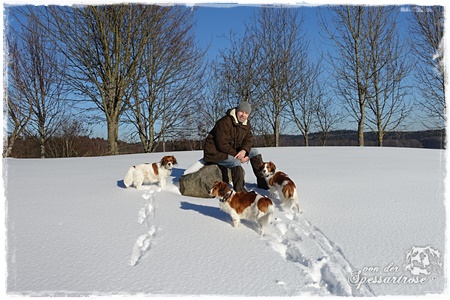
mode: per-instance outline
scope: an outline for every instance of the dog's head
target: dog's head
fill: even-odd
[[[229,196],[231,192],[231,190],[227,183],[226,182],[222,182],[216,181],[213,186],[209,192],[210,196],[218,198],[221,202],[227,201],[226,200],[227,196]]]
[[[177,164],[177,162],[176,158],[172,155],[173,156],[164,156],[161,160],[161,166],[162,166],[167,169],[172,169],[175,164]]]
[[[264,175],[262,176],[268,177],[274,175],[276,171],[276,165],[272,162],[262,162],[259,168],[259,171]]]

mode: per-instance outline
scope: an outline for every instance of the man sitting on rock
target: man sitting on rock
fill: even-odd
[[[252,129],[248,118],[251,112],[251,106],[247,101],[243,101],[237,107],[229,109],[224,117],[218,120],[213,128],[209,133],[206,139],[204,147],[204,161],[208,163],[214,163],[230,169],[233,183],[233,189],[236,191],[246,191],[244,187],[244,173],[241,164],[250,160],[254,174],[257,178],[257,184],[259,188],[270,189],[262,174],[258,169],[262,161],[262,157],[258,150],[252,148]]]

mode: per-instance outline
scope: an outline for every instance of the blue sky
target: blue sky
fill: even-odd
[[[201,47],[205,47],[211,42],[209,54],[218,54],[218,50],[224,45],[227,45],[226,39],[220,36],[227,35],[232,30],[242,34],[244,27],[244,21],[248,20],[253,13],[258,8],[245,6],[238,7],[225,8],[199,7],[195,13],[196,25],[196,35]]]
[[[196,34],[201,47],[206,47],[210,43],[209,57],[213,57],[219,53],[219,49],[225,48],[228,44],[227,40],[222,35],[228,36],[231,30],[235,31],[241,35],[244,31],[244,23],[249,22],[253,15],[259,8],[259,6],[253,6],[240,5],[229,7],[225,6],[209,7],[202,6],[198,7],[195,15],[196,23]],[[318,34],[318,28],[316,15],[319,7],[302,7],[298,9],[304,12],[304,29],[310,39],[313,47],[314,41]]]
[[[201,47],[205,47],[210,43],[210,49],[208,53],[211,58],[219,54],[219,50],[228,46],[228,42],[222,35],[228,36],[231,30],[235,31],[241,34],[244,32],[244,22],[248,23],[253,15],[261,6],[255,5],[251,6],[245,5],[218,5],[214,6],[198,6],[195,15],[196,23],[196,35]],[[307,38],[310,42],[311,51],[316,52],[314,51],[325,46],[320,41],[319,33],[320,27],[317,21],[319,11],[325,17],[329,16],[327,8],[323,6],[299,6],[298,9],[300,10],[299,19],[303,12],[304,22],[302,26]],[[405,18],[408,12],[401,12],[401,5],[398,5],[400,19]],[[407,27],[402,29],[407,35]]]
[[[206,47],[210,42],[210,48],[207,55],[211,59],[218,55],[220,49],[225,49],[228,45],[227,41],[223,36],[228,36],[231,29],[241,35],[244,31],[244,23],[249,22],[254,13],[258,11],[261,5],[225,5],[199,4],[196,8],[195,16],[196,24],[196,37],[201,48]],[[325,49],[319,34],[320,27],[317,21],[317,16],[318,12],[326,16],[327,14],[327,8],[323,6],[301,6],[297,8],[300,10],[299,18],[303,12],[304,19],[303,28],[310,43],[310,50],[311,58],[318,57],[319,51]],[[102,126],[97,135],[102,136],[106,136],[106,126]],[[405,18],[409,13],[400,13],[400,18]],[[402,7],[397,3],[399,11]],[[403,32],[407,33],[405,27]]]

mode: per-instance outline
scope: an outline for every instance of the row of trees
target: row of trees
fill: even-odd
[[[323,34],[333,51],[322,53],[320,60],[311,56],[312,50],[303,27],[304,19],[299,8],[261,7],[246,24],[242,37],[232,32],[226,37],[230,43],[213,62],[206,62],[206,50],[198,46],[195,35],[194,11],[181,6],[131,5],[118,5],[70,7],[59,6],[6,8],[11,20],[8,27],[8,87],[7,96],[8,118],[8,145],[5,155],[9,154],[17,138],[24,134],[36,137],[41,147],[41,158],[46,156],[46,143],[64,123],[68,129],[81,124],[80,134],[89,135],[91,125],[102,122],[107,124],[109,153],[118,154],[119,127],[123,125],[133,128],[130,138],[139,139],[145,152],[154,151],[159,143],[172,139],[200,140],[226,109],[241,101],[250,101],[253,107],[252,120],[256,135],[272,135],[267,145],[278,146],[281,133],[290,126],[301,132],[307,146],[310,130],[320,131],[325,141],[329,131],[344,118],[350,116],[358,123],[359,145],[364,145],[364,129],[367,125],[377,134],[380,147],[386,133],[396,129],[415,108],[425,113],[431,128],[443,128],[445,124],[445,71],[443,63],[443,7],[411,7],[410,32],[414,37],[414,44],[399,35],[397,7],[339,6],[328,8],[333,18],[321,18],[320,24]],[[414,73],[420,89],[413,90],[411,78]]]
[[[54,136],[47,141],[46,149],[46,157],[52,158],[67,157],[77,157],[100,156],[106,155],[108,150],[108,144],[107,140],[100,138],[94,138],[86,136],[81,136],[69,129]],[[388,147],[444,149],[445,145],[445,130],[427,130],[429,131],[405,132],[393,132],[385,135],[383,144]],[[39,157],[39,144],[31,137],[22,137],[16,140],[15,145],[11,153],[11,157],[20,158],[34,158]],[[328,146],[356,146],[358,143],[356,131],[352,130],[339,130],[330,132],[326,144]],[[203,149],[203,140],[196,140],[169,140],[165,144],[166,151],[191,151]],[[132,143],[126,142],[119,140],[118,144],[121,154],[129,154],[144,153],[144,150],[140,142]],[[281,146],[300,147],[305,146],[304,139],[298,135],[282,135],[280,137],[280,142]],[[375,133],[369,131],[365,133],[365,146],[377,146],[377,138]],[[324,146],[322,138],[320,133],[310,133],[310,146]],[[256,136],[254,143],[255,147],[265,143],[265,136]],[[163,151],[163,146],[161,142],[154,151],[158,152]]]
[[[106,122],[110,154],[118,154],[119,122],[126,122],[132,125],[146,152],[152,152],[158,139],[184,127],[190,106],[200,93],[199,83],[204,69],[202,61],[203,52],[196,48],[193,32],[193,13],[180,6],[168,7],[149,5],[115,5],[107,6],[67,7],[61,6],[14,8],[11,13],[20,26],[12,27],[9,35],[10,63],[9,98],[12,123],[17,125],[10,136],[10,147],[21,130],[33,131],[41,145],[41,157],[45,157],[45,142],[53,133],[53,126],[59,127],[62,122],[73,122],[74,114],[68,114],[69,109],[75,113],[88,113],[90,122]]]

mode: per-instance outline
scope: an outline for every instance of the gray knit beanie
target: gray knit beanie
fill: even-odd
[[[237,111],[241,111],[245,112],[250,115],[252,109],[250,103],[249,105],[248,101],[242,101],[238,106],[236,109]]]

